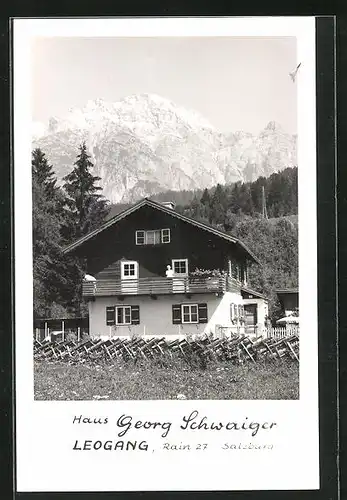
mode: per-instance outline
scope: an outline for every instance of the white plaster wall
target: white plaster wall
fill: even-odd
[[[228,327],[233,326],[230,320],[230,303],[242,304],[243,302],[241,294],[227,292],[222,297],[218,297],[214,294],[196,294],[189,299],[184,295],[178,294],[157,296],[156,301],[147,296],[136,296],[126,297],[123,302],[114,297],[99,297],[89,303],[89,313],[90,335],[100,337],[118,337],[141,336],[145,335],[149,337],[156,336],[160,337],[165,336],[172,338],[183,337],[187,335],[197,335],[215,333],[216,324]],[[172,304],[207,303],[208,315],[208,323],[176,325],[172,323]],[[116,305],[140,305],[140,324],[125,326],[106,326],[106,307]]]

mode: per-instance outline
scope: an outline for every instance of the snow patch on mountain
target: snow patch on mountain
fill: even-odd
[[[73,107],[63,118],[51,117],[47,126],[33,124],[33,146],[43,150],[54,167],[59,180],[70,171],[78,153],[78,146],[85,140],[94,166],[94,175],[101,176],[104,195],[113,202],[131,202],[143,196],[149,196],[158,192],[171,189],[176,190],[210,187],[218,183],[253,180],[260,175],[269,175],[274,172],[296,164],[296,137],[285,133],[278,123],[272,122],[257,136],[241,131],[225,134],[218,131],[203,117],[195,111],[186,109],[173,103],[168,99],[152,94],[130,95],[113,104],[100,99],[88,101],[83,108]]]

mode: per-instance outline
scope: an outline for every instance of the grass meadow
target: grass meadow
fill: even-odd
[[[112,363],[88,363],[72,364],[56,361],[35,361],[34,368],[35,400],[168,400],[181,399],[194,400],[198,399],[233,400],[255,399],[272,400],[299,399],[299,363],[291,360],[275,359],[253,363],[249,362],[236,364],[227,361],[211,363],[203,367],[196,365],[192,366],[181,360],[174,360],[164,364],[151,361],[139,363],[119,361]]]

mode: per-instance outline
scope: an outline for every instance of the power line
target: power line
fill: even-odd
[[[262,217],[266,219],[268,219],[267,209],[266,205],[265,188],[266,187],[262,186]]]

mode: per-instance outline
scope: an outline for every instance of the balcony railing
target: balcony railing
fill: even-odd
[[[114,296],[143,295],[184,294],[209,293],[224,293],[228,291],[240,291],[240,284],[231,277],[224,276],[222,277],[196,277],[168,278],[156,277],[133,279],[119,280],[121,279],[109,280],[85,281],[82,288],[83,293],[83,297],[88,298],[99,296]]]

